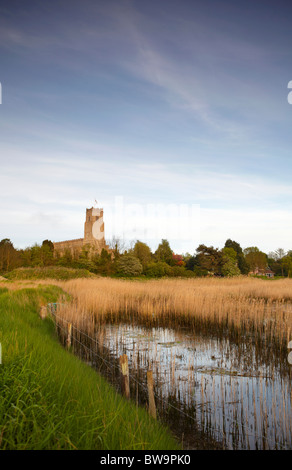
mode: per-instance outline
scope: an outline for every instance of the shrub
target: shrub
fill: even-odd
[[[172,269],[172,276],[177,277],[195,277],[195,276],[194,272],[186,269],[182,266],[173,266]]]
[[[143,270],[142,264],[141,263],[138,258],[130,254],[126,254],[121,256],[117,262],[117,274],[123,276],[137,276],[141,274]]]
[[[159,262],[155,262],[149,263],[146,267],[144,271],[144,274],[149,277],[160,277],[172,275],[172,269],[174,269],[167,264],[167,263],[161,261]]]

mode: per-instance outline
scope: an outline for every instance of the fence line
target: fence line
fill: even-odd
[[[86,333],[75,326],[67,320],[56,314],[57,305],[65,305],[58,303],[50,303],[46,305],[50,310],[50,312],[54,317],[59,319],[64,322],[71,325],[72,329],[73,329],[85,336],[94,343],[97,343],[96,339],[93,338]],[[81,342],[75,337],[73,337],[76,342],[86,349],[92,354],[100,359],[106,364],[107,364],[109,369],[115,369],[120,372],[121,368],[113,363],[108,361],[96,352]],[[195,418],[169,402],[167,402],[153,390],[153,395],[161,402],[177,411],[181,414],[195,422],[197,425],[197,420]],[[269,445],[269,438],[263,435],[259,436],[256,434],[250,432],[246,432],[246,426],[241,423],[241,427],[245,429],[246,436],[254,437],[258,439],[265,439]],[[149,395],[148,390],[148,386],[146,386],[135,378],[129,371],[128,373],[128,377],[135,382]],[[228,434],[232,436],[232,432],[221,431],[209,424],[210,427],[214,432],[219,434],[224,440],[224,435]],[[226,416],[222,410],[222,415],[237,426],[238,424],[236,421]],[[278,446],[285,450],[290,450],[290,449],[279,443]],[[65,329],[58,324],[59,328],[66,333],[69,333]],[[52,307],[52,306],[54,306],[54,312]],[[196,406],[202,406],[201,404]],[[226,443],[223,441],[225,446]],[[207,404],[206,402],[203,406]]]
[[[110,369],[116,369],[119,373],[121,368],[117,366],[113,363],[108,361],[103,357],[80,341],[75,337],[74,336],[74,341],[75,341],[90,352],[92,355],[97,357],[103,361],[108,367]],[[72,329],[73,329],[82,334],[92,341],[96,343],[96,339],[93,338],[83,331],[72,325]],[[141,387],[146,392],[147,392],[147,388],[144,384],[140,382],[129,372],[129,377]],[[68,324],[70,323],[65,319],[59,316],[55,313],[51,311],[52,315]],[[68,331],[58,324],[58,326],[65,334]],[[177,409],[179,412],[179,408],[174,408]]]

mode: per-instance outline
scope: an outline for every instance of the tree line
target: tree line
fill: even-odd
[[[54,252],[54,244],[49,240],[44,240],[41,245],[36,244],[24,249],[16,249],[10,239],[0,240],[0,273],[3,274],[19,267],[35,267],[58,266],[86,269],[93,273],[110,276],[138,276],[142,275],[148,277],[178,276],[182,277],[203,276],[217,276],[230,277],[252,273],[269,268],[274,272],[275,276],[292,277],[292,250],[286,252],[281,248],[267,254],[263,252],[257,247],[249,247],[242,249],[239,243],[230,239],[226,240],[225,245],[222,249],[216,248],[202,244],[198,246],[194,254],[187,253],[182,255],[175,254],[166,239],[162,239],[154,253],[146,243],[137,240],[131,248],[125,248],[120,240],[113,240],[110,245],[110,251],[104,250],[99,254],[93,252],[90,246],[84,246],[82,250],[74,255],[68,250],[61,255]]]

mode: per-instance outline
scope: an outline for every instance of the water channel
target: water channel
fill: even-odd
[[[192,428],[223,444],[223,449],[292,449],[291,404],[291,372],[286,364],[276,364],[273,357],[264,361],[252,342],[245,341],[240,344],[235,344],[224,338],[207,337],[187,329],[176,329],[155,327],[151,328],[127,324],[104,324],[96,334],[99,352],[106,360],[116,364],[120,355],[124,354],[128,356],[131,386],[134,399],[142,396],[146,389],[146,371],[152,369],[155,386],[155,395],[160,416],[173,415],[173,420],[179,420],[181,428],[185,425],[188,433],[192,432]]]

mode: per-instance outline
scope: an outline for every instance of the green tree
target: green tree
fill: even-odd
[[[221,272],[222,260],[223,262],[222,256],[222,252],[212,246],[208,247],[202,243],[197,249],[196,261],[202,269],[214,274],[220,274]]]
[[[20,258],[20,253],[14,248],[13,244],[10,239],[6,238],[0,241],[0,271],[2,272],[9,271],[19,266],[21,257]]]
[[[152,258],[152,253],[148,245],[138,240],[137,240],[132,251],[133,255],[140,260],[141,263],[143,267],[143,269],[151,262]]]
[[[242,274],[248,274],[250,268],[247,261],[246,260],[242,249],[239,243],[230,239],[227,239],[225,243],[225,248],[231,248],[236,252],[237,264],[239,269]]]
[[[73,261],[73,257],[70,249],[65,249],[64,254],[61,256],[57,258],[57,264],[61,266],[68,267],[72,267]],[[86,259],[85,257],[80,260]]]
[[[86,269],[90,271],[92,271],[96,268],[92,259],[92,250],[90,244],[87,244],[82,246],[81,252],[79,254],[78,259],[74,261],[72,251],[67,249],[64,255],[66,264],[66,266],[71,267],[76,267],[80,269]]]
[[[283,260],[287,254],[283,248],[278,248],[273,252],[269,253],[269,257],[273,259],[280,268],[281,274],[283,277],[284,275],[284,267]]]
[[[288,254],[282,258],[281,261],[281,271],[282,275],[290,277],[292,277],[292,256],[288,256],[290,255]]]
[[[185,261],[186,269],[193,271],[194,270],[194,266],[198,265],[197,261],[196,256],[192,256],[188,257]]]
[[[32,266],[31,255],[31,249],[32,248],[28,247],[20,251],[21,262],[21,266],[25,267],[29,267]]]
[[[42,243],[41,249],[41,253],[43,264],[43,266],[49,266],[55,264],[54,253],[54,244],[49,240],[44,240]]]
[[[111,254],[107,250],[103,249],[102,249],[101,253],[97,254],[93,257],[92,261],[94,265],[94,272],[97,273],[104,275],[109,275],[113,273],[113,266]]]
[[[267,267],[268,259],[266,254],[261,251],[260,251],[258,247],[248,247],[244,249],[245,258],[249,265],[251,271],[255,271],[256,268],[260,269],[264,269]]]
[[[48,246],[48,247],[53,254],[54,250],[54,246],[53,242],[47,239],[42,242],[42,247],[47,246]]]
[[[157,261],[161,261],[166,263],[170,265],[173,265],[173,253],[170,247],[169,243],[166,239],[162,239],[161,243],[159,244],[157,249],[155,252],[155,257]]]
[[[36,244],[21,251],[20,255],[22,260],[22,265],[25,266],[39,267],[50,266],[56,264],[56,260],[54,257],[54,250],[52,242],[45,240],[41,246]]]
[[[226,247],[222,249],[223,257],[221,271],[222,275],[226,277],[231,277],[240,275],[241,273],[237,263],[237,254],[235,250],[232,248]]]

